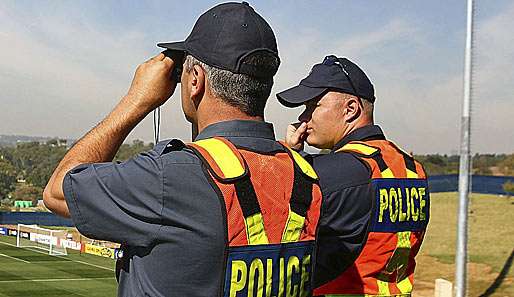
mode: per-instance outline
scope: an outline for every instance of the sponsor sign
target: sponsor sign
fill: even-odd
[[[62,246],[69,249],[77,250],[81,250],[82,246],[83,245],[79,242],[78,242],[71,240],[65,240],[61,239],[60,241],[61,245]]]
[[[114,248],[102,247],[90,244],[85,244],[85,247],[84,252],[90,254],[96,255],[109,258],[115,259],[115,250]]]
[[[3,227],[0,227],[0,235],[8,235],[8,229]]]
[[[13,236],[17,236],[17,230],[13,229],[8,229],[8,235]]]
[[[29,239],[38,243],[48,245],[52,244],[53,246],[57,245],[57,238],[49,235],[44,234],[34,233],[31,232],[29,236]],[[22,238],[24,232],[21,232]]]

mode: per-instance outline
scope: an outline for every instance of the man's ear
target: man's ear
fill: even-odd
[[[191,98],[193,101],[196,107],[199,105],[205,91],[206,83],[205,76],[205,72],[203,68],[199,65],[194,65],[192,70],[191,71]]]
[[[352,122],[357,119],[359,118],[363,111],[359,99],[354,96],[349,96],[345,101],[344,107],[345,117],[347,122]]]

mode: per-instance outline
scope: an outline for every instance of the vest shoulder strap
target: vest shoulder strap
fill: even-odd
[[[292,149],[283,142],[279,141],[287,150],[292,159],[297,166],[301,171],[304,174],[310,178],[314,180],[318,180],[318,176],[315,171],[314,169],[309,162],[296,151]]]
[[[299,153],[287,146],[284,142],[280,142],[286,149],[294,164],[294,174],[293,187],[291,191],[290,208],[288,216],[281,240],[282,243],[295,242],[299,241],[305,224],[307,213],[311,206],[313,199],[313,187],[318,181],[318,176],[309,162],[302,157]]]
[[[347,152],[356,154],[362,157],[366,157],[371,158],[380,153],[380,149],[377,147],[372,146],[364,142],[358,141],[353,141],[346,144],[335,152]]]
[[[233,144],[227,140],[221,137],[215,137],[213,138],[199,140],[188,144],[188,147],[196,153],[209,168],[212,174],[219,180],[224,182],[228,182],[236,180],[248,174],[248,167],[241,154]]]

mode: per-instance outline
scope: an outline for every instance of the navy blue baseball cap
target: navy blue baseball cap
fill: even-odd
[[[280,103],[287,107],[296,107],[303,104],[308,101],[322,95],[329,90],[350,94],[366,100],[372,103],[375,101],[374,88],[371,82],[362,69],[360,69],[357,65],[346,58],[339,58],[333,55],[325,57],[322,63],[314,65],[311,71],[307,77],[300,81],[299,85],[278,93],[276,95]]]
[[[208,65],[235,73],[241,73],[256,77],[269,77],[276,74],[280,62],[275,35],[269,24],[246,2],[239,3],[230,2],[217,5],[201,15],[196,22],[189,36],[183,41],[179,42],[159,43],[158,46],[172,51],[176,51],[191,55],[200,61]],[[250,61],[253,53],[269,54],[277,59],[277,63],[256,66]]]

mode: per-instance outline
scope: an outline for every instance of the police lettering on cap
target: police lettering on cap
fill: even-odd
[[[175,51],[180,51],[193,56],[197,59],[211,66],[237,73],[245,74],[255,77],[271,77],[277,72],[280,61],[275,36],[271,27],[247,2],[237,3],[231,2],[218,5],[203,13],[196,22],[189,36],[182,42],[159,43],[157,46]],[[268,55],[276,59],[278,63],[269,63],[269,65],[256,66],[251,63],[252,57],[256,53]]]
[[[332,90],[353,95],[373,103],[375,101],[374,88],[371,82],[362,69],[360,69],[357,65],[346,58],[339,58],[333,55],[325,57],[322,63],[314,65],[309,75],[300,82],[299,85],[288,89],[277,94],[277,97],[280,103],[287,107],[295,107],[300,105],[323,94],[328,90]]]

